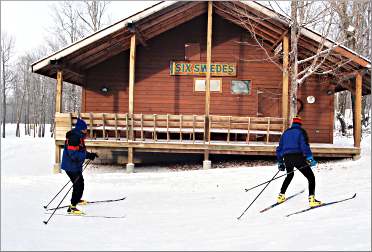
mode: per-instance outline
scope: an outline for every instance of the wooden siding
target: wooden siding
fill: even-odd
[[[185,61],[185,43],[200,43],[200,61],[206,62],[206,42],[207,20],[206,13],[196,18],[156,37],[147,41],[147,47],[137,45],[134,94],[134,113],[155,114],[204,114],[205,104],[205,92],[193,92],[194,79],[198,76],[171,76],[169,72],[169,61]],[[281,116],[282,71],[273,62],[261,60],[267,58],[265,52],[257,46],[255,41],[245,30],[214,14],[213,25],[212,62],[237,62],[237,77],[222,77],[222,93],[211,93],[210,115],[257,116],[258,111],[264,116]],[[128,113],[128,107],[129,50],[128,50],[88,70],[83,99],[82,109],[86,112],[107,112]],[[308,131],[311,142],[332,143],[333,109],[333,96],[327,96],[323,86],[320,88],[316,80],[311,78],[301,87],[299,96],[304,102],[305,107],[302,115],[305,121],[304,126]],[[231,93],[231,83],[232,79],[251,80],[251,95],[236,95]],[[310,94],[317,98],[316,104],[306,104],[306,96]],[[109,94],[103,94],[98,90],[104,86],[109,88]],[[321,111],[323,120],[319,119],[319,111]],[[246,43],[238,43],[242,41]]]
[[[310,76],[301,86],[299,90],[298,98],[302,101],[304,106],[303,110],[300,114],[303,120],[303,126],[307,131],[311,142],[324,143],[333,143],[333,133],[334,99],[334,95],[327,95],[327,91],[329,88],[328,81],[321,80],[316,76]],[[307,102],[307,96],[315,96],[315,101],[312,105]]]

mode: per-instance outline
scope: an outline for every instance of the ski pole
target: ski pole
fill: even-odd
[[[240,219],[250,207],[262,193],[267,187],[270,183],[272,181],[273,181],[276,176],[280,171],[278,171],[273,177],[262,190],[250,204],[237,219],[240,220]]]
[[[54,209],[53,213],[49,216],[48,220],[42,222],[45,224],[49,224],[48,223],[52,217],[55,213],[56,211],[59,207],[70,191],[73,187],[73,185],[72,185],[62,199],[59,203],[57,207]],[[77,181],[76,179],[75,183]]]
[[[43,221],[44,224],[48,224],[48,223],[52,217],[55,213],[58,208],[59,210],[59,208],[61,204],[68,194],[73,187],[76,182],[77,182],[80,177],[81,176],[77,177],[74,181],[73,184],[69,189],[62,199],[54,210],[50,216],[47,221]],[[90,163],[88,161],[90,161],[91,160],[88,160],[87,162],[88,164]],[[85,169],[87,166],[86,164]]]
[[[274,179],[273,180],[275,180],[287,175],[292,173],[303,168],[307,167],[307,165],[303,166],[290,172],[287,172],[287,173],[277,177]],[[251,190],[267,183],[271,182],[272,180],[267,180],[269,181],[266,181],[262,183],[252,187],[248,189],[245,189],[245,192],[247,192]]]
[[[70,182],[70,180],[69,180],[56,195],[52,198],[48,204],[43,206],[45,209],[50,205],[53,201],[62,191]],[[88,160],[84,165],[82,172],[83,171],[84,171],[86,167],[87,167],[91,160]]]

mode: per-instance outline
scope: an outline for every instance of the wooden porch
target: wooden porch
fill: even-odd
[[[56,113],[55,137],[58,150],[64,145],[65,135],[67,131],[73,128],[79,116],[88,123],[88,137],[86,141],[86,147],[121,149],[128,149],[128,160],[133,160],[134,151],[141,152],[191,153],[228,154],[255,155],[275,156],[275,151],[281,134],[285,128],[285,122],[283,118],[267,117],[246,117],[209,115],[209,121],[205,115],[186,115],[132,114],[134,115],[115,113]],[[360,155],[360,147],[353,147],[337,146],[332,144],[312,143],[311,147],[315,157],[352,157]],[[60,159],[60,151],[56,151],[56,164]]]
[[[200,63],[206,64],[205,83],[205,95],[204,104],[195,93],[184,99],[190,101],[199,100],[198,109],[190,110],[166,110],[162,107],[163,97],[167,97],[167,93],[158,93],[163,86],[178,87],[168,75],[160,74],[161,81],[144,82],[143,73],[149,69],[139,67],[146,64],[136,64],[137,41],[146,46],[138,28],[145,30],[146,22],[138,18],[136,26],[127,20],[91,37],[92,42],[84,39],[68,50],[59,52],[33,65],[33,71],[49,76],[56,76],[57,82],[55,128],[56,149],[55,156],[55,171],[59,171],[61,151],[65,138],[65,133],[73,127],[78,116],[88,123],[89,136],[86,142],[87,147],[119,149],[127,152],[127,171],[134,171],[133,157],[136,152],[199,153],[204,154],[203,168],[208,169],[211,165],[208,154],[274,155],[280,136],[289,123],[289,50],[288,25],[276,24],[283,29],[271,39],[266,37],[274,50],[281,42],[282,48],[282,73],[272,78],[271,87],[281,93],[277,112],[264,114],[279,116],[277,117],[225,116],[231,114],[242,114],[259,115],[257,111],[218,110],[221,115],[210,115],[211,100],[212,32],[213,3],[209,0],[207,5],[193,3],[186,7],[180,2],[178,7],[162,10],[172,25],[164,30],[166,31],[177,26],[182,8],[198,8],[184,13],[184,22],[193,18],[191,12],[197,17],[202,13],[207,13],[206,56],[199,59]],[[356,157],[360,155],[361,128],[360,124],[363,68],[368,68],[370,63],[342,48],[337,48],[343,57],[351,59],[350,69],[344,69],[355,81],[355,105],[354,146],[347,147],[330,144],[310,143],[314,156],[337,157]],[[94,79],[100,74],[90,70],[105,61],[112,62],[111,66],[119,66],[112,70],[106,68],[107,76],[123,73],[123,77],[104,81],[109,87],[120,86],[120,90],[111,91],[110,95],[128,97],[128,107],[118,103],[113,107],[104,107],[99,103],[103,100],[94,100],[100,96],[93,93],[104,92],[96,90],[101,83]],[[62,87],[64,78],[71,83],[83,86],[85,91],[91,86],[90,94],[83,91],[83,111],[101,111],[101,113],[62,113]],[[147,104],[153,97],[148,95],[143,87],[147,85],[152,85],[157,82],[162,84],[158,86],[156,102],[157,106],[153,108],[151,103]],[[322,108],[334,106],[329,101],[328,95],[314,90],[310,92],[319,95],[319,101],[324,100]],[[124,51],[128,51],[125,57],[129,56],[128,64],[111,61],[114,56]],[[159,25],[164,21],[151,22],[157,30],[148,33],[147,40],[160,34]],[[221,108],[226,103],[236,104],[240,101],[233,100],[231,92],[225,92],[230,99],[220,103]],[[110,42],[114,35],[120,38],[122,46],[118,48]],[[181,114],[148,114],[153,111],[162,111]],[[134,109],[135,101],[135,85],[137,97],[141,96],[141,100],[137,101],[138,108]],[[317,41],[321,39],[316,34],[305,37]],[[216,8],[216,13],[231,20],[231,18]],[[312,120],[317,119],[318,114],[316,110],[312,110]],[[164,66],[168,64],[173,55],[164,58]],[[148,60],[144,55],[139,54],[140,63]],[[127,112],[126,114],[112,113],[104,113],[107,111],[118,111]],[[273,83],[281,77],[282,82],[280,87]],[[251,75],[240,75],[244,79],[252,79]],[[87,96],[94,106],[87,106]],[[96,53],[98,47],[106,54]],[[158,55],[153,56],[159,65]],[[174,47],[175,55],[180,51]],[[327,126],[331,129],[332,119]],[[115,50],[115,54],[105,53]],[[134,113],[137,111],[145,112],[144,114]],[[332,142],[332,137],[329,133],[330,138],[328,142]],[[267,69],[261,66],[256,69]],[[91,55],[96,55],[93,61]],[[264,27],[271,27],[265,23]],[[231,48],[227,49],[230,55]],[[171,20],[175,17],[177,22]],[[258,87],[263,84],[258,82]],[[150,14],[149,19],[153,19]],[[199,115],[189,115],[194,113]]]

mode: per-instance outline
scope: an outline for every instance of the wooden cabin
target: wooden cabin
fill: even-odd
[[[83,118],[88,124],[89,137],[86,142],[87,147],[97,149],[106,160],[115,163],[127,163],[127,171],[133,171],[136,153],[145,152],[194,153],[204,154],[203,168],[210,168],[209,154],[275,155],[275,149],[281,134],[290,123],[288,91],[290,87],[288,68],[290,21],[256,2],[194,2],[162,2],[97,32],[33,64],[31,71],[57,79],[55,127],[56,155],[55,170],[59,169],[60,157],[66,131],[73,127],[77,117]],[[357,157],[360,153],[360,118],[362,94],[370,94],[370,61],[343,46],[336,46],[323,64],[323,70],[337,67],[337,76],[331,72],[327,75],[312,75],[298,89],[298,103],[304,127],[309,134],[310,144],[315,156],[344,157]],[[355,96],[356,120],[354,146],[337,146],[333,144],[334,106],[334,92],[349,89]],[[83,88],[81,113],[64,113],[61,109],[61,101],[63,80]],[[304,29],[298,43],[299,59],[314,55],[322,38],[316,32]],[[332,41],[326,40],[325,47],[335,46]],[[264,45],[259,47],[257,41]]]

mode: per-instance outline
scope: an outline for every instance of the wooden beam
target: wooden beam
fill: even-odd
[[[258,26],[253,27],[254,29],[254,31],[249,30],[243,23],[243,22],[235,17],[234,17],[227,13],[220,10],[216,10],[215,12],[219,15],[225,19],[230,21],[246,30],[250,31],[248,32],[253,32],[263,39],[268,41],[272,44],[269,45],[272,45],[275,41],[277,37],[273,37],[273,36],[268,34],[268,33],[263,31],[263,29]],[[255,21],[250,21],[253,22]]]
[[[319,44],[316,44],[316,43],[301,36],[300,36],[298,44],[300,46],[298,47],[304,50],[299,50],[299,54],[306,54],[307,57],[310,57],[317,53]],[[326,58],[326,62],[330,62],[330,65],[337,65],[342,59],[342,55],[336,53],[334,49],[333,50]],[[354,69],[353,62],[349,62],[349,63],[342,66],[341,68],[345,69],[347,71],[351,71]],[[310,52],[310,54],[305,53],[306,51]],[[327,49],[324,46],[323,50]]]
[[[230,11],[228,12],[234,11],[240,15],[238,16],[246,16],[255,21],[264,27],[280,35],[283,31],[287,29],[287,27],[271,18],[269,18],[262,13],[250,7],[244,3],[237,1],[216,1],[215,3],[217,7],[218,6],[220,9]]]
[[[360,147],[361,137],[361,121],[362,93],[362,77],[361,73],[358,72],[356,75],[356,79],[355,96],[355,112],[354,116],[355,118],[354,123],[355,121],[354,130],[354,146],[356,147]]]
[[[128,109],[129,115],[133,123],[134,103],[134,93],[135,71],[135,65],[136,43],[136,36],[134,33],[131,37],[130,42],[130,53],[129,58],[130,56],[129,69],[129,105]],[[127,171],[132,173],[133,169],[133,148],[129,147],[131,148],[128,148],[128,158]],[[130,125],[131,129],[129,131],[129,140],[133,140],[134,139],[133,132],[133,124]],[[127,128],[129,128],[128,125]]]
[[[205,114],[208,118],[209,117],[210,109],[210,80],[211,72],[210,74],[211,59],[212,39],[212,3],[210,0],[208,3],[208,17],[207,36],[207,66],[206,79],[205,86],[206,84],[205,103]]]
[[[335,53],[336,52],[347,58],[360,65],[367,68],[370,68],[370,63],[359,56],[339,46],[334,49]]]
[[[62,70],[57,70],[57,78],[56,95],[55,112],[62,112],[62,95],[63,81],[63,77]]]
[[[137,40],[145,47],[147,47],[147,45],[146,40],[142,34],[139,30],[134,23],[128,23],[128,29],[132,34],[136,35]]]
[[[289,79],[289,71],[288,67],[289,61],[289,41],[288,36],[284,36],[283,39],[283,73],[282,94],[282,116],[284,119],[284,123],[286,128],[288,125],[288,99]]]
[[[358,73],[362,75],[366,74],[367,72],[368,74],[368,69],[364,69],[360,71],[355,71],[341,75],[337,75],[336,78],[337,76],[337,81],[344,81],[349,80],[355,77]]]
[[[135,63],[136,43],[136,36],[134,33],[131,37],[130,46],[130,53],[129,72],[129,107],[128,105],[129,111],[129,115],[131,119],[133,117],[134,109],[134,91],[135,71]],[[129,140],[133,140],[133,132],[134,131],[130,130],[131,134],[130,132]]]
[[[273,45],[270,49],[272,51],[277,47],[279,43],[283,41],[285,36],[288,34],[288,30],[286,30],[280,37],[277,41],[275,41]],[[288,36],[287,39],[288,41]]]

